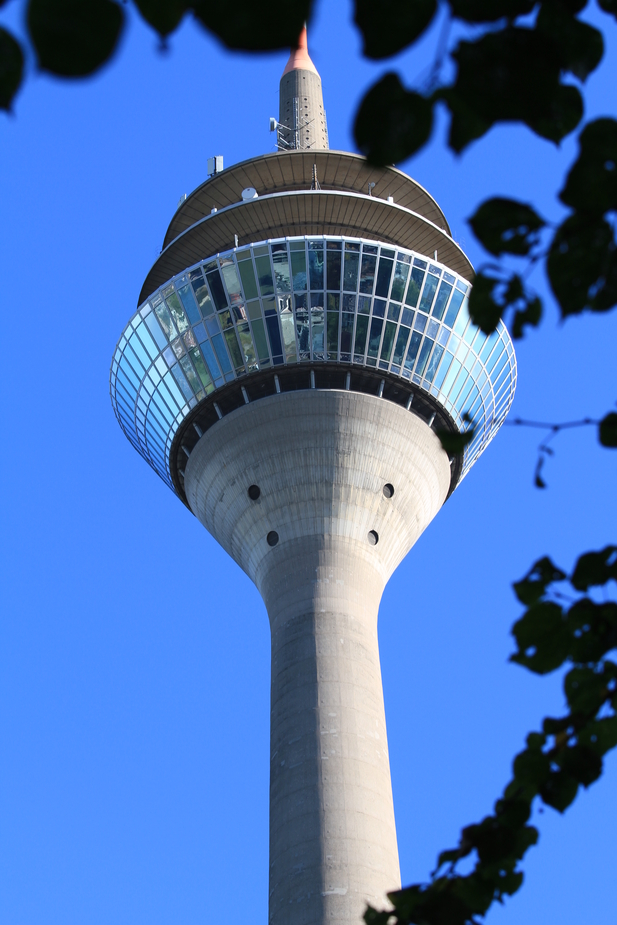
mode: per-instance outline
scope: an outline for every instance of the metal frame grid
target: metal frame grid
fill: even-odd
[[[463,478],[500,427],[512,403],[516,384],[516,361],[511,339],[503,323],[489,337],[470,323],[467,307],[469,283],[443,265],[411,251],[364,239],[313,236],[276,239],[236,248],[207,259],[169,280],[142,304],[127,326],[114,352],[109,387],[116,417],[128,439],[173,491],[169,462],[170,446],[179,424],[197,403],[223,385],[257,370],[303,362],[322,363],[330,361],[373,368],[409,381],[435,398],[448,411],[462,431],[468,426],[463,415],[469,416],[476,432],[464,455]]]

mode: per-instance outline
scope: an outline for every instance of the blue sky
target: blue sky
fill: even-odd
[[[161,54],[152,31],[132,15],[116,60],[94,79],[72,84],[36,73],[32,60],[12,117],[0,116],[2,143],[0,251],[4,332],[1,396],[5,419],[2,464],[3,571],[1,816],[2,920],[9,925],[188,925],[240,915],[258,923],[267,921],[268,829],[269,634],[265,610],[255,588],[128,444],[113,417],[107,388],[110,358],[180,197],[206,179],[206,157],[222,153],[227,165],[273,149],[267,118],[277,114],[278,81],[288,55],[232,56],[188,20]],[[590,428],[558,437],[543,493],[531,485],[539,433],[505,427],[389,582],[380,611],[380,643],[403,882],[425,879],[439,850],[454,845],[461,826],[482,818],[508,779],[511,758],[543,716],[561,709],[560,679],[535,677],[506,661],[512,647],[508,629],[521,612],[509,586],[543,553],[569,569],[579,552],[614,542],[616,454],[600,449]],[[562,817],[549,810],[537,818],[542,838],[525,863],[526,885],[518,896],[490,915],[493,923],[614,923],[617,759],[609,755],[605,776]],[[561,177],[577,148],[573,138],[556,148],[518,127],[500,127],[457,159],[443,148],[446,119],[439,117],[431,146],[403,167],[434,195],[475,265],[485,260],[465,221],[482,199],[501,194],[533,202],[553,222],[566,213],[555,198]],[[550,300],[545,322],[518,345],[519,384],[512,415],[553,421],[602,416],[615,402],[617,314],[573,319],[562,325]],[[438,27],[422,45],[386,65],[364,62],[348,3],[320,0],[309,36],[310,53],[322,75],[332,148],[354,150],[351,128],[357,100],[374,79],[393,65],[411,85],[431,61]],[[608,30],[606,63],[588,80],[586,118],[613,114],[617,78],[615,20],[592,13]],[[2,21],[21,29],[22,3],[3,9]],[[547,289],[540,271],[532,280],[542,294]]]

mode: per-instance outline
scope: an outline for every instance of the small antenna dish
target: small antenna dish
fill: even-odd
[[[277,121],[274,117],[270,117],[269,122],[269,130],[271,133],[276,131],[278,126],[278,122]]]
[[[242,190],[241,196],[243,201],[249,201],[258,198],[258,194],[254,187],[249,187]]]

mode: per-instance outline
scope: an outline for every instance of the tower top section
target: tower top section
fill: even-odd
[[[329,148],[328,135],[321,80],[320,76],[308,53],[306,26],[299,36],[297,48],[292,49],[280,82],[279,115],[277,130],[277,146],[279,150],[323,150]]]
[[[283,76],[294,70],[304,70],[311,71],[319,77],[317,70],[308,53],[307,34],[307,28],[304,26],[298,40],[298,47],[291,50],[289,59],[283,72]]]

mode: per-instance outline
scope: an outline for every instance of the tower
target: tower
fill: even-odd
[[[377,638],[377,610],[386,581],[501,426],[513,398],[517,370],[511,341],[503,325],[488,337],[470,323],[466,305],[473,268],[453,237],[440,207],[418,183],[393,167],[375,169],[357,155],[329,150],[321,81],[308,54],[304,33],[281,78],[276,151],[216,172],[181,203],[169,224],[161,253],[146,277],[136,311],[119,340],[111,368],[112,403],[122,429],[138,451],[255,583],[267,605],[272,641],[270,808],[270,925],[348,925],[359,920],[367,901],[379,905],[400,882]],[[435,431],[461,432],[471,419],[475,436],[463,452],[448,458]]]

